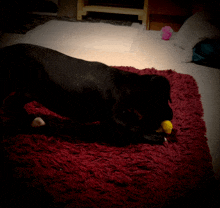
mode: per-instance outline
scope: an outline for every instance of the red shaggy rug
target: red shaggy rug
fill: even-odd
[[[97,142],[79,142],[73,139],[67,141],[58,137],[49,137],[45,135],[17,135],[3,140],[4,157],[5,167],[2,177],[4,182],[2,200],[6,207],[94,207],[162,207],[171,206],[178,207],[185,206],[186,199],[196,199],[194,193],[203,193],[207,186],[206,185],[213,177],[210,152],[207,143],[205,123],[202,118],[203,110],[196,82],[191,76],[177,73],[171,70],[159,71],[152,69],[138,70],[131,67],[115,67],[123,70],[141,74],[156,74],[165,76],[171,83],[171,106],[174,113],[173,124],[175,133],[168,138],[169,143],[162,145],[138,144],[122,147],[118,147],[101,144]],[[51,112],[33,101],[26,106],[26,110],[30,113],[36,113],[51,114]],[[203,195],[199,195],[200,201],[203,199]]]

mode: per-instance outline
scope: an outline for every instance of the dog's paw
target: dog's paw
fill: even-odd
[[[162,143],[167,142],[167,138],[165,138],[165,136],[163,132],[161,133],[156,132],[154,133],[150,133],[146,135],[144,135],[144,138],[147,143],[154,144],[164,144]]]
[[[47,125],[46,124],[42,118],[41,117],[37,117],[32,121],[31,126],[34,127],[39,127]]]

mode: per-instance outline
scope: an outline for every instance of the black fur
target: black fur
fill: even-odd
[[[154,132],[160,127],[161,122],[165,120],[171,120],[173,116],[172,110],[167,102],[170,100],[170,86],[168,81],[165,77],[154,75],[139,75],[132,73],[119,70],[98,62],[91,62],[73,58],[53,50],[38,46],[27,44],[18,44],[1,49],[0,54],[0,70],[1,84],[0,98],[3,103],[4,110],[18,116],[22,115],[24,121],[29,125],[33,117],[26,115],[24,110],[21,110],[25,104],[34,100],[40,103],[49,109],[59,114],[70,118],[73,131],[77,129],[82,128],[82,124],[96,121],[100,121],[99,128],[104,129],[103,139],[111,134],[114,138],[117,135],[118,140],[125,140],[132,137],[132,140],[159,143],[163,143],[164,139],[164,134]],[[90,132],[96,131],[97,125],[87,126]],[[14,96],[5,99],[10,93],[16,91]],[[44,117],[46,124],[51,122]],[[19,102],[15,102],[16,97]]]

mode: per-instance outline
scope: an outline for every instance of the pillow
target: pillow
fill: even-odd
[[[173,42],[176,47],[178,47],[183,50],[183,54],[184,60],[181,61],[187,62],[192,61],[193,51],[193,47],[199,42],[207,38],[212,39],[219,38],[220,36],[220,32],[219,27],[218,25],[220,21],[220,17],[218,14],[205,11],[202,11],[195,14],[189,18],[187,19],[178,32]]]
[[[194,63],[203,65],[211,67],[220,68],[220,39],[215,40],[213,39],[207,39],[205,40],[200,42],[196,44],[196,45],[193,49],[193,55],[192,60]]]

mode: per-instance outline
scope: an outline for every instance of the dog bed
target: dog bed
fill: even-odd
[[[138,70],[131,67],[115,67],[121,70],[142,74],[155,74],[165,76],[171,83],[171,107],[174,113],[174,117],[172,121],[174,128],[173,134],[167,137],[168,142],[163,145],[139,144],[132,144],[120,147],[110,145],[97,142],[90,142],[80,141],[73,138],[66,140],[60,137],[32,134],[22,134],[3,139],[2,144],[4,155],[4,168],[2,176],[2,189],[4,193],[1,200],[5,207],[117,207],[164,207],[178,204],[178,207],[186,206],[192,193],[205,189],[213,180],[213,175],[210,152],[207,143],[205,122],[203,120],[203,110],[197,85],[192,76],[178,73],[172,70],[160,71],[153,69]],[[63,120],[61,116],[57,115],[38,103],[33,102],[24,106],[29,113],[35,113],[50,114]]]

